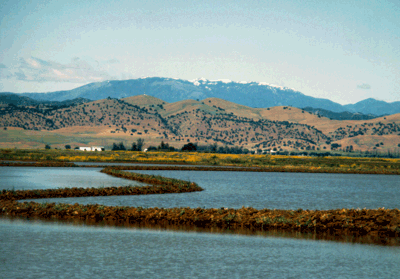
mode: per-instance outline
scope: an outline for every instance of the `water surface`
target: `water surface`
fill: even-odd
[[[399,208],[398,194],[400,190],[399,177],[394,175],[380,175],[305,173],[239,172],[186,171],[134,171],[139,173],[154,174],[197,182],[205,190],[201,192],[178,194],[131,196],[91,197],[56,199],[45,199],[41,201],[73,203],[115,205],[170,208],[175,207],[196,207],[215,208],[226,207],[230,208],[253,207],[259,209],[267,208],[272,209],[316,209],[321,210],[343,208],[363,208],[374,209],[382,207],[389,208]]]
[[[400,248],[318,241],[312,241],[272,237],[254,237],[234,235],[181,232],[82,226],[73,226],[64,224],[35,221],[12,221],[0,218],[0,248],[0,273],[3,278],[267,278],[397,278],[400,271]]]
[[[397,278],[400,271],[400,248],[323,241],[317,241],[267,236],[252,236],[190,232],[78,225],[56,222],[29,220],[12,220],[0,216],[0,278],[266,278]],[[206,191],[196,193],[178,194],[51,199],[46,201],[90,203],[152,207],[234,207],[251,206],[256,208],[309,209],[398,207],[399,180],[397,176],[336,174],[277,173],[169,171],[137,171],[141,173],[157,174],[197,182]],[[2,188],[28,189],[70,187],[93,187],[126,185],[132,181],[112,177],[99,172],[100,168],[56,168],[0,167],[0,184]]]
[[[75,187],[90,188],[92,187],[97,188],[101,187],[122,186],[132,185],[137,186],[146,185],[142,183],[130,180],[114,177],[100,172],[101,168],[76,168],[54,167],[49,168],[43,167],[0,167],[0,190],[7,189],[23,190],[36,189],[50,189]]]

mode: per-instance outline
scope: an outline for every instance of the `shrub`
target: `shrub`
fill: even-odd
[[[118,143],[120,144],[113,143],[112,151],[122,150],[126,150],[125,146],[124,146],[123,142]]]
[[[182,151],[196,151],[197,149],[197,148],[194,144],[189,142],[190,143],[186,144],[182,147]]]

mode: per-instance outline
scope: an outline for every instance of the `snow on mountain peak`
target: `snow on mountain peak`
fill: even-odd
[[[220,79],[216,80],[211,80],[214,81],[225,83],[231,83],[232,81],[228,79]]]
[[[227,84],[229,83],[246,84],[263,86],[267,86],[272,87],[283,90],[287,90],[285,89],[296,91],[295,89],[272,84],[265,82],[244,81],[240,81],[236,82],[228,79],[226,79],[208,80],[202,77],[203,78],[199,78],[190,80],[187,80],[192,83],[196,86],[200,86],[201,84],[205,85],[206,84],[214,85],[220,82]]]
[[[292,88],[288,88],[281,86],[272,84],[265,82],[258,82],[258,85],[263,86],[268,86],[281,89],[283,90],[288,89],[295,90]]]
[[[194,80],[187,80],[190,82],[194,84],[195,86],[199,86],[200,84],[200,82],[207,82],[208,80],[202,77],[203,78],[192,79]]]

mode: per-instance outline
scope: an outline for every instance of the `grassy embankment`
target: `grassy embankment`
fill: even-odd
[[[97,196],[133,195],[159,194],[174,193],[181,193],[198,191],[202,191],[203,189],[193,182],[186,181],[158,176],[134,173],[128,172],[124,172],[110,168],[104,168],[101,172],[114,176],[146,183],[153,185],[151,186],[131,186],[111,187],[89,188],[79,188],[75,187],[71,188],[36,190],[3,190],[0,194],[0,200],[7,200],[11,201],[25,199],[53,198],[74,197]]]
[[[0,152],[0,160],[23,161],[48,162],[120,162],[143,163],[176,164],[218,166],[257,167],[267,171],[304,172],[353,173],[394,174],[400,174],[400,159],[366,158],[336,157],[314,157],[292,156],[247,155],[201,153],[177,152],[148,152],[116,151],[94,152],[86,152],[70,150],[30,150],[2,149]]]

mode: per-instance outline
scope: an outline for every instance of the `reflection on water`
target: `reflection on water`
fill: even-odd
[[[322,241],[310,241],[277,237],[252,237],[230,234],[207,234],[196,232],[185,232],[141,229],[135,228],[113,228],[97,226],[75,226],[59,223],[0,219],[0,230],[2,234],[0,245],[2,249],[0,256],[1,273],[3,278],[52,278],[62,276],[66,278],[179,278],[244,278],[285,277],[308,278],[312,277],[347,278],[395,278],[399,273],[400,250],[396,248],[371,245],[347,244]]]
[[[147,222],[131,223],[127,220],[120,221],[114,220],[107,220],[97,221],[92,219],[88,220],[72,219],[61,220],[53,219],[40,219],[40,217],[4,216],[0,216],[0,220],[6,220],[14,222],[23,221],[28,221],[32,223],[46,223],[63,225],[86,226],[100,227],[117,228],[144,229],[148,229],[160,231],[195,232],[202,233],[212,233],[234,235],[242,235],[264,237],[270,237],[291,238],[307,240],[334,241],[336,242],[380,245],[400,247],[400,238],[381,238],[378,236],[370,236],[335,235],[324,233],[318,233],[293,231],[269,230],[257,230],[245,228],[234,228],[236,229],[214,227],[208,228],[203,228],[193,225],[172,225],[167,222],[159,222],[156,224]]]

